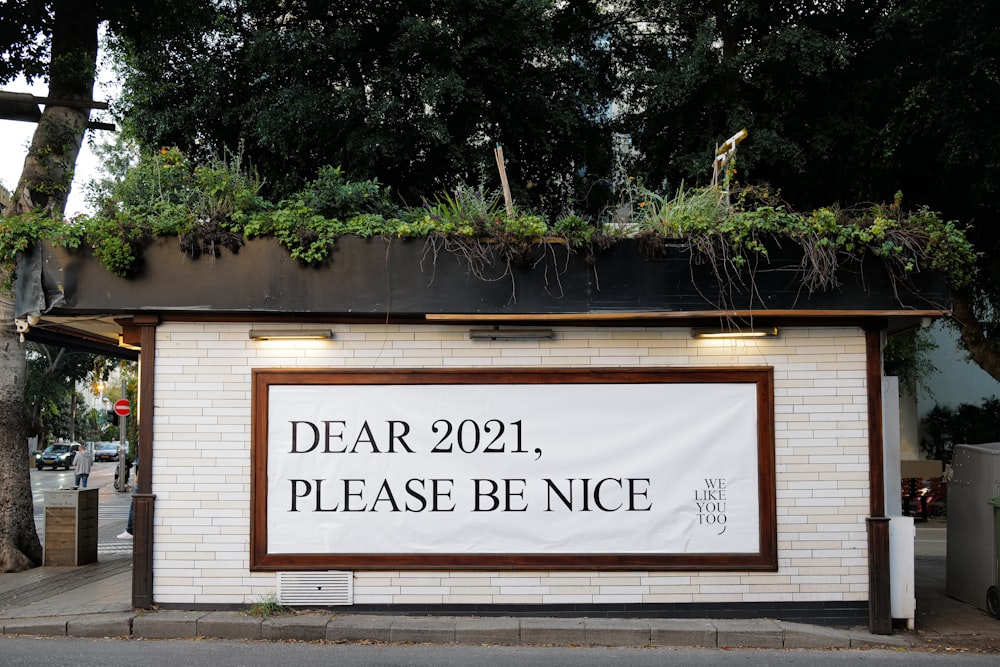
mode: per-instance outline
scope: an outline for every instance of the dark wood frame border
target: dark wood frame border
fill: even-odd
[[[363,570],[461,569],[514,570],[736,570],[777,571],[776,489],[773,397],[774,383],[772,367],[713,367],[709,368],[646,368],[526,369],[522,368],[375,370],[288,369],[254,369],[252,375],[251,500],[251,540],[250,569],[254,571],[334,569]],[[758,434],[759,551],[755,553],[643,554],[617,553],[574,554],[542,553],[514,554],[479,554],[457,553],[425,554],[270,554],[267,550],[267,450],[268,390],[271,385],[313,385],[336,384],[376,385],[423,384],[567,384],[571,383],[608,384],[651,383],[752,383],[756,385]]]

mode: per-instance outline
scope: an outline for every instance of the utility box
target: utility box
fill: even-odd
[[[988,590],[986,598],[986,607],[989,614],[996,619],[1000,619],[1000,497],[990,499],[989,503],[993,507],[994,521],[994,538],[995,542],[994,559],[993,567],[994,571],[994,583]]]
[[[98,530],[98,489],[66,490],[62,489],[45,492],[45,532],[43,566],[75,566],[97,562]]]
[[[949,483],[948,498],[946,576],[946,595],[987,611],[986,599],[988,589],[995,584],[996,570],[994,510],[989,499],[1000,496],[1000,442],[974,445],[955,445],[952,462],[953,476]]]
[[[915,584],[915,526],[913,517],[894,516],[890,518],[889,534],[890,540],[890,606],[892,619],[905,621],[907,629],[913,630],[915,626],[916,607]]]

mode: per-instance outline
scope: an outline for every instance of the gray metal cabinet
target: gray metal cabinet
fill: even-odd
[[[1000,496],[1000,442],[974,445],[956,445],[952,462],[953,474],[948,493],[946,594],[985,611],[987,589],[996,583],[996,540],[994,524],[994,508],[988,500]]]

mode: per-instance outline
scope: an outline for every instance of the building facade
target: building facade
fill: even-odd
[[[946,297],[934,285],[903,294],[893,281],[863,276],[832,294],[805,295],[778,269],[739,303],[708,305],[689,258],[656,264],[628,254],[588,263],[578,256],[502,274],[502,285],[437,258],[429,276],[426,250],[368,243],[347,247],[323,270],[299,268],[270,249],[241,251],[239,257],[188,261],[174,251],[148,263],[147,273],[126,281],[59,249],[47,248],[19,273],[40,278],[19,288],[17,305],[33,337],[130,348],[139,357],[139,460],[133,602],[137,607],[222,608],[249,606],[270,593],[286,594],[290,581],[320,590],[332,576],[349,594],[311,602],[369,613],[769,617],[849,625],[867,622],[875,632],[891,632],[889,534],[882,439],[881,350],[886,334],[943,314]],[[390,268],[390,250],[402,256],[403,268]]]

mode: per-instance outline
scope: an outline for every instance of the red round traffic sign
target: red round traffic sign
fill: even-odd
[[[122,416],[126,416],[130,414],[130,402],[126,399],[120,399],[114,403],[113,408],[116,415]]]

